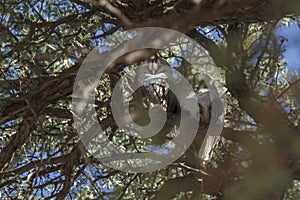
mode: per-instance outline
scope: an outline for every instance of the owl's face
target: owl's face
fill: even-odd
[[[149,61],[151,62],[146,62],[142,64],[142,66],[137,68],[137,74],[138,80],[141,84],[142,82],[145,87],[152,85],[150,84],[155,84],[165,86],[165,87],[168,86],[168,78],[170,78],[171,74],[169,70],[168,71],[169,66],[161,63],[153,62]]]
[[[164,64],[160,61],[158,62],[154,62],[150,61],[142,64],[142,66],[138,67],[136,72],[137,80],[138,82],[142,84],[144,88],[147,92],[147,95],[150,99],[150,101],[155,101],[152,103],[156,103],[161,102],[161,99],[165,96],[167,91],[169,90],[169,81],[172,77],[172,74],[169,65]]]

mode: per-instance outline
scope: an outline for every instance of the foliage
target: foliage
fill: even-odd
[[[300,129],[300,115],[299,74],[288,71],[283,57],[285,38],[275,36],[276,28],[295,22],[299,23],[297,1],[286,3],[280,0],[274,2],[253,0],[249,1],[196,1],[142,0],[138,1],[124,0],[96,1],[66,0],[27,0],[21,1],[5,0],[0,3],[0,45],[1,49],[0,60],[0,199],[195,199],[299,199],[300,157],[299,139]],[[169,28],[185,33],[204,47],[222,72],[225,82],[227,104],[225,125],[218,146],[214,150],[212,159],[208,162],[203,162],[196,157],[192,148],[178,160],[164,169],[149,173],[127,173],[112,169],[100,162],[87,152],[80,140],[76,131],[71,110],[73,84],[78,70],[86,55],[99,44],[111,39],[112,34],[118,35],[116,43],[126,40],[121,34],[123,30],[147,26],[155,26]],[[162,51],[150,51],[132,60],[121,57],[101,79],[96,92],[96,105],[99,122],[113,142],[131,151],[142,148],[145,142],[129,136],[123,130],[118,130],[112,118],[110,104],[111,92],[117,78],[132,71],[140,62],[155,55],[176,64],[177,70],[192,76],[193,72],[183,59],[176,57],[176,48],[174,52]],[[202,134],[194,140],[203,140]]]

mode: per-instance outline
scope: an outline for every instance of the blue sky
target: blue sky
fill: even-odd
[[[289,26],[284,27],[280,27],[277,31],[277,35],[279,36],[283,36],[289,40],[285,43],[285,45],[286,50],[284,53],[285,59],[287,63],[287,66],[290,71],[296,71],[300,72],[300,29],[297,23],[293,23]]]

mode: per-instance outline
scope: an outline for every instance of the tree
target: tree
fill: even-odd
[[[7,0],[1,2],[1,21],[0,42],[1,46],[0,101],[0,197],[4,199],[122,199],[271,199],[295,199],[299,196],[300,158],[299,137],[300,130],[299,117],[299,74],[288,72],[283,55],[285,38],[277,38],[274,33],[278,27],[294,22],[299,23],[299,2],[295,0],[287,2],[281,0],[269,1],[250,0],[246,1],[237,0],[213,1],[205,0],[171,1],[167,0],[137,1],[126,0],[92,1],[69,0],[59,1],[15,1]],[[87,152],[76,131],[71,110],[73,85],[79,68],[90,51],[113,34],[118,34],[126,30],[148,26],[169,28],[186,34],[203,46],[223,73],[225,81],[227,103],[225,124],[218,144],[209,162],[201,162],[194,156],[187,153],[172,164],[160,170],[149,173],[128,173],[109,168]],[[111,92],[116,81],[126,69],[133,69],[136,64],[155,56],[171,59],[172,55],[150,49],[126,54],[111,64],[98,88],[95,102],[100,123],[104,129],[117,130],[110,109]],[[138,139],[112,131],[111,139],[131,148]],[[184,71],[189,67],[179,58],[179,70]]]

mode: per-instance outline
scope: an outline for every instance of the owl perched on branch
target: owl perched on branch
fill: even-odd
[[[195,113],[198,110],[194,108],[188,103],[190,99],[196,100],[198,102],[200,113],[200,123],[198,127],[207,128],[209,124],[211,116],[211,99],[209,91],[205,85],[205,82],[201,78],[201,74],[188,74],[187,79],[194,90],[194,93],[190,94],[185,94],[185,103],[181,108],[179,104],[178,99],[170,89],[170,84],[177,84],[176,89],[183,93],[187,91],[180,91],[180,81],[178,77],[171,73],[171,70],[165,70],[171,67],[168,62],[161,58],[157,58],[157,59],[144,62],[143,65],[147,67],[137,67],[135,81],[142,83],[143,86],[138,89],[134,94],[132,99],[130,102],[130,111],[132,116],[135,116],[134,121],[139,125],[146,125],[150,123],[149,110],[153,105],[158,104],[167,112],[167,120],[162,130],[151,138],[154,145],[160,145],[164,144],[166,140],[171,140],[170,132],[177,126],[180,124],[180,117],[182,112],[189,113],[190,117],[199,116]],[[208,138],[209,141],[203,141],[205,136],[197,137],[202,139],[201,143],[205,142],[205,151],[201,158],[205,160],[209,159],[212,150],[218,141],[213,138]],[[199,152],[200,146],[197,147]]]

